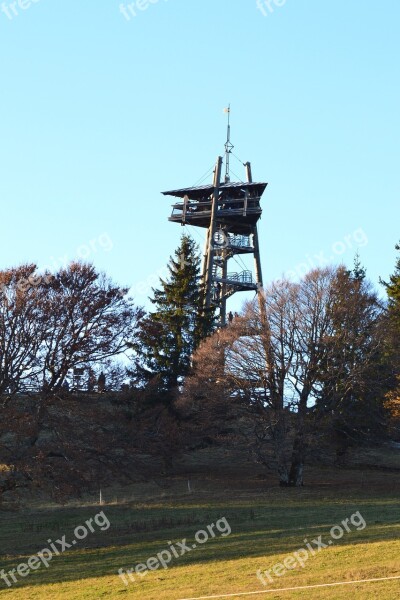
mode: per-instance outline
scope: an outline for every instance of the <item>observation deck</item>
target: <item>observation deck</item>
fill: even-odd
[[[262,213],[260,202],[261,197],[268,183],[238,182],[220,183],[218,190],[218,198],[215,213],[215,220],[221,226],[226,226],[230,233],[246,235],[250,233],[260,218]],[[180,198],[180,201],[172,205],[172,213],[168,220],[183,225],[187,224],[209,229],[215,188],[211,185],[185,188],[163,192],[164,195]]]

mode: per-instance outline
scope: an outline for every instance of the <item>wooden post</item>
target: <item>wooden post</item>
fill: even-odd
[[[184,200],[183,207],[182,221],[182,225],[185,225],[186,223],[186,218],[187,206],[189,199],[188,195],[185,194],[184,198],[182,199]]]
[[[246,173],[247,181],[250,183],[252,183],[252,175],[251,164],[252,163],[248,162],[246,164],[245,162]]]
[[[255,264],[255,274],[257,286],[257,291],[259,299],[260,304],[260,308],[263,314],[265,311],[265,305],[263,301],[263,281],[261,264],[258,233],[257,225],[255,225],[253,231],[254,262]],[[252,163],[248,162],[245,164],[247,180],[250,183],[252,183],[252,175],[251,164]]]
[[[220,314],[220,322],[222,327],[225,327],[226,323],[226,299],[227,285],[224,280],[222,283],[221,295]],[[224,230],[224,235],[225,239],[223,248],[221,251],[222,261],[222,277],[225,281],[227,278],[228,256],[228,250],[227,245],[228,237],[227,232],[225,227]]]
[[[262,291],[263,285],[263,281],[261,263],[259,245],[259,240],[258,236],[257,225],[254,226],[253,235],[254,258],[255,266],[255,271],[256,281],[258,289],[258,292]]]
[[[208,257],[209,237],[209,233],[210,231],[208,227],[205,241],[204,248],[202,264],[202,279],[203,291],[205,294],[207,275],[207,265]],[[205,303],[205,298],[204,300],[204,305]]]
[[[211,304],[211,289],[213,281],[212,272],[214,261],[214,236],[216,229],[216,213],[218,209],[219,189],[220,185],[222,162],[222,157],[219,155],[214,172],[214,188],[212,200],[211,219],[209,228],[208,241],[207,271],[206,278],[206,296],[205,300],[206,308],[209,308]]]

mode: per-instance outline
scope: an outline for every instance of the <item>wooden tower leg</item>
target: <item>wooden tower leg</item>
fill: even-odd
[[[226,324],[226,298],[227,286],[224,280],[222,284],[221,294],[220,313],[220,323],[223,328]],[[225,281],[227,279],[228,257],[228,250],[226,245],[228,238],[227,233],[225,228],[224,230],[225,236],[225,240],[224,247],[222,250],[222,276]]]
[[[207,273],[208,251],[209,244],[210,228],[208,228],[204,245],[204,247],[202,265],[202,279],[203,293],[205,294],[206,285]],[[204,300],[203,305],[205,305],[205,297],[204,295]]]
[[[263,288],[263,281],[261,263],[260,255],[259,242],[257,226],[254,227],[253,236],[254,257],[255,269],[255,274],[258,291]]]
[[[208,238],[207,261],[207,268],[205,286],[205,304],[206,308],[209,308],[211,304],[211,293],[213,281],[214,251],[214,237],[216,229],[216,215],[218,208],[219,192],[221,176],[222,162],[222,157],[219,156],[217,160],[214,176],[214,188],[211,211],[211,218]]]

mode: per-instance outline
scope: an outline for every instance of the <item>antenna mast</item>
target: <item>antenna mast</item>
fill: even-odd
[[[225,183],[230,182],[230,154],[234,147],[230,140],[230,104],[227,106],[229,107],[224,109],[224,112],[228,114],[227,133],[227,140],[225,144]]]

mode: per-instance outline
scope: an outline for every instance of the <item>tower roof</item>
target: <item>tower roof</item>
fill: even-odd
[[[210,194],[214,191],[214,187],[211,183],[207,185],[185,188],[162,192],[165,196],[173,196],[182,198],[186,195],[190,198],[194,199],[201,198]],[[235,191],[246,190],[256,192],[260,196],[262,195],[268,184],[267,183],[245,182],[230,182],[226,183],[221,183],[218,188],[222,191],[226,191],[230,190]]]

